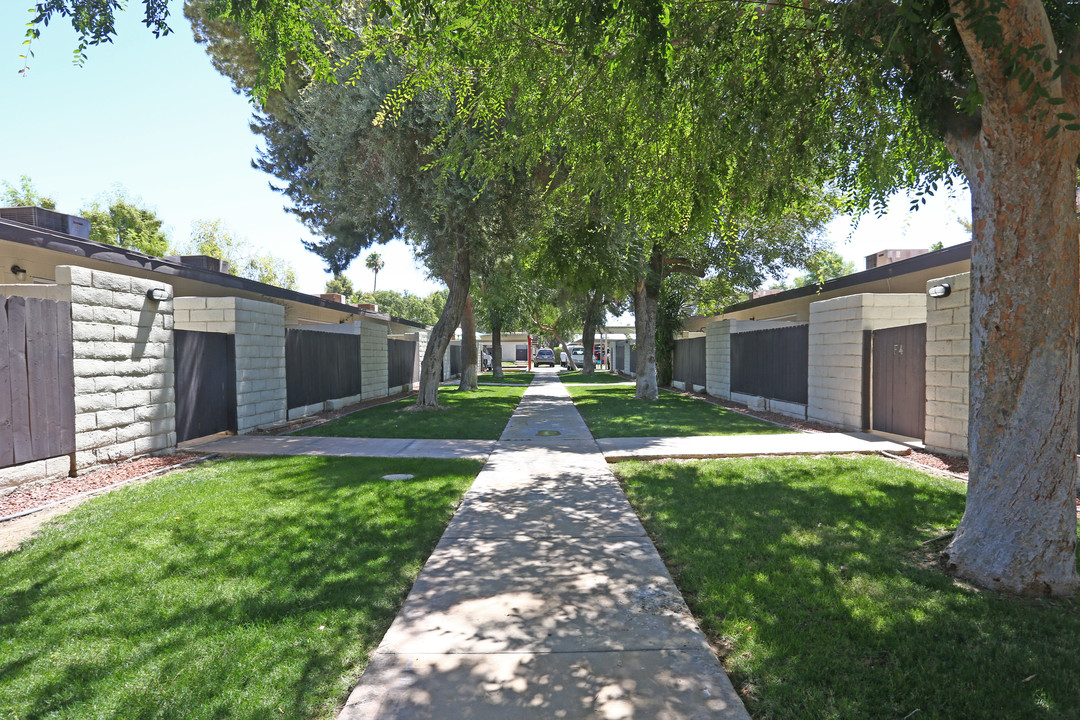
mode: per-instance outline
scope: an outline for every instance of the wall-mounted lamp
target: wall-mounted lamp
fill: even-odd
[[[163,288],[152,288],[147,291],[146,295],[149,300],[156,302],[164,301],[169,299],[169,292]]]
[[[27,274],[27,270],[16,264],[11,267],[11,272],[20,280],[24,280]]]
[[[943,284],[932,286],[927,291],[929,296],[933,298],[943,298],[948,297],[951,293],[951,286],[948,282]]]

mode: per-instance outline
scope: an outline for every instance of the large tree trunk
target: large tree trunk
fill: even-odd
[[[462,370],[459,385],[459,390],[478,390],[478,358],[476,334],[476,317],[471,294],[466,299],[461,321],[462,337],[462,350],[461,354]]]
[[[636,341],[637,350],[636,359],[636,397],[640,399],[656,400],[659,396],[656,369],[656,327],[662,268],[662,255],[658,249],[653,249],[644,277],[635,284],[633,295],[634,302]]]
[[[504,378],[502,363],[501,321],[492,324],[492,370],[493,378]]]
[[[459,326],[469,292],[471,278],[469,242],[463,233],[459,233],[455,242],[455,254],[447,299],[441,315],[431,332],[425,356],[422,363],[416,409],[433,409],[438,407],[438,388],[440,383],[444,357],[455,330]]]
[[[969,439],[970,469],[966,510],[945,555],[958,575],[990,588],[1031,595],[1074,594],[1080,584],[1076,568],[1077,399],[1078,283],[1080,260],[1075,202],[1078,144],[1076,132],[1062,131],[1047,139],[1058,110],[1080,114],[1073,91],[1035,66],[1037,81],[1070,103],[1054,107],[1044,121],[1033,120],[1027,93],[1011,82],[999,49],[986,50],[962,20],[956,21],[975,68],[979,89],[985,96],[980,127],[966,133],[952,132],[948,138],[950,148],[966,173],[971,190],[973,227]],[[1057,50],[1040,3],[1007,2],[999,14],[1006,40],[1027,48],[1045,43],[1054,58]],[[962,18],[969,6],[954,1],[953,8]]]
[[[595,364],[594,347],[597,315],[602,299],[602,293],[597,289],[589,297],[586,307],[582,341],[585,351],[585,356],[582,371],[583,375],[594,375]]]

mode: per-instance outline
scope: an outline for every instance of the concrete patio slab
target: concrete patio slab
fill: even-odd
[[[600,720],[748,720],[748,716],[711,651],[695,649],[611,652],[376,655],[339,716],[339,720],[370,720],[396,718],[419,720],[539,720],[593,718]]]
[[[226,455],[296,455],[362,457],[406,457],[440,459],[486,459],[497,443],[489,440],[426,440],[383,438],[358,438],[279,436],[256,436],[240,435],[186,444],[184,449],[196,449],[202,452],[214,452]]]
[[[638,460],[672,458],[715,458],[766,455],[870,454],[884,451],[903,456],[911,452],[909,447],[866,433],[792,433],[786,434],[680,437],[603,438],[596,441],[606,460],[610,462],[622,460]]]

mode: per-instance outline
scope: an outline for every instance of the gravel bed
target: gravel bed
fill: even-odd
[[[7,494],[0,497],[0,517],[11,515],[35,508],[76,495],[101,488],[203,456],[205,453],[177,452],[170,455],[141,458],[111,465],[74,478],[67,478],[24,485]]]

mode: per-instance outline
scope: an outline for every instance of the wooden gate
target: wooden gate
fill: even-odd
[[[330,400],[360,395],[362,391],[362,341],[359,335],[293,328],[286,331],[285,347],[286,365],[287,403],[290,409],[321,403]]]
[[[926,323],[871,331],[871,429],[921,439],[925,430],[925,383]]]
[[[0,295],[0,468],[75,453],[73,355],[70,302]]]
[[[174,330],[175,350],[176,428],[178,442],[226,431],[237,431],[237,403],[235,357],[235,336],[229,334]]]
[[[415,369],[417,364],[418,346],[416,341],[393,339],[388,339],[388,388],[397,388],[404,385],[412,385],[415,381]]]

